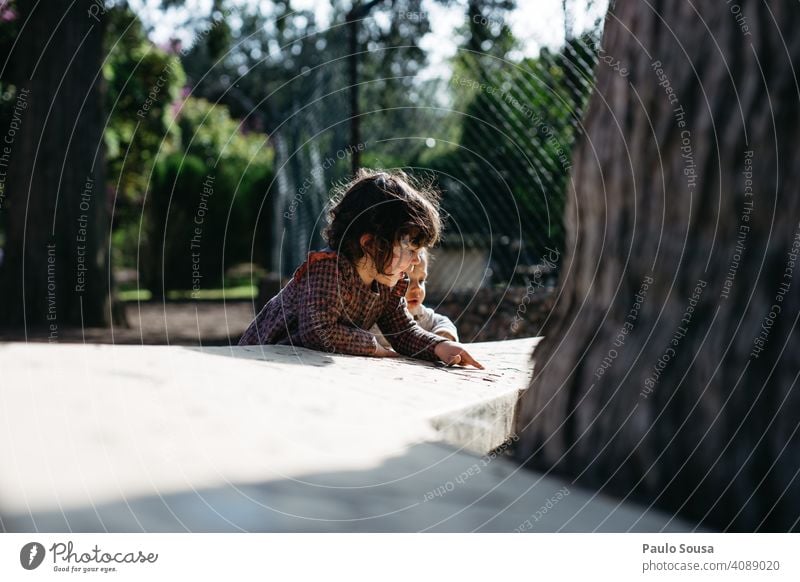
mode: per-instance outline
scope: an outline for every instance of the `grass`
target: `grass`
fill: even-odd
[[[195,292],[191,290],[173,290],[167,292],[167,300],[194,300],[211,301],[232,300],[252,299],[257,297],[258,291],[257,286],[251,285],[241,285],[215,289],[201,289]],[[118,296],[122,302],[135,301],[148,301],[152,299],[152,293],[147,289],[140,289],[123,289],[118,292]]]

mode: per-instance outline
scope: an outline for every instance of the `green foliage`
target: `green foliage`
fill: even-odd
[[[266,137],[260,134],[243,134],[237,121],[231,118],[225,107],[189,97],[180,105],[177,120],[180,131],[180,141],[176,152],[159,159],[156,164],[147,211],[150,249],[147,270],[149,287],[157,295],[166,290],[216,287],[222,283],[225,270],[238,262],[251,260],[251,248],[262,254],[268,248],[266,230],[270,225],[270,215],[263,207],[272,179],[272,150],[266,147]]]
[[[198,96],[226,104],[235,116],[248,119],[248,124],[271,133],[282,132],[295,150],[312,137],[322,156],[333,155],[348,142],[349,128],[342,107],[349,103],[348,44],[346,14],[353,3],[334,0],[331,4],[333,25],[325,31],[319,27],[314,12],[296,9],[289,1],[232,7],[228,21],[238,23],[230,32],[231,43],[222,60],[217,61],[209,38],[202,38],[182,60]],[[427,55],[418,42],[431,28],[419,0],[396,0],[392,2],[361,2],[372,7],[358,22],[358,46],[359,102],[362,113],[362,140],[373,142],[390,128],[400,128],[412,135],[419,135],[438,121],[436,112],[425,107],[431,89],[414,77],[427,64]],[[393,150],[392,155],[408,156],[409,142],[384,142],[381,148]],[[307,171],[295,170],[301,183]]]
[[[142,239],[145,233],[140,229],[148,223],[142,213],[143,204],[149,189],[155,162],[159,156],[166,156],[175,150],[179,135],[176,126],[172,124],[172,105],[186,80],[178,59],[150,43],[139,18],[125,6],[116,6],[107,12],[107,33],[105,43],[108,57],[103,71],[106,82],[106,109],[108,118],[105,134],[107,178],[108,188],[115,193],[112,234],[112,264],[117,268],[134,268],[138,263]]]
[[[459,55],[451,85],[457,102],[464,103],[460,117],[460,133],[457,147],[438,147],[422,155],[416,164],[429,167],[440,174],[440,182],[446,193],[444,206],[451,216],[450,232],[460,239],[481,247],[491,245],[496,281],[507,281],[513,278],[515,266],[521,263],[534,263],[550,249],[563,250],[565,232],[563,219],[572,148],[577,136],[582,112],[591,90],[593,64],[596,59],[592,47],[578,39],[570,41],[557,55],[544,48],[538,58],[506,63],[498,69],[483,55]]]
[[[153,45],[147,38],[140,21],[128,8],[114,8],[108,11],[108,30],[106,41],[108,56],[104,70],[107,86],[107,105],[109,120],[105,134],[108,182],[116,189],[121,212],[125,213],[131,206],[134,212],[142,204],[156,157],[173,151],[177,135],[171,124],[173,104],[185,82],[185,75],[178,59]]]
[[[256,225],[256,218],[272,178],[272,153],[263,134],[243,132],[239,122],[233,119],[225,106],[192,97],[180,99],[187,78],[179,58],[153,45],[147,38],[140,20],[124,6],[109,10],[108,58],[104,73],[107,83],[107,107],[110,113],[106,137],[109,186],[116,190],[113,241],[115,267],[140,267],[143,287],[150,287],[157,298],[168,289],[192,289],[199,267],[201,288],[219,285],[225,268],[238,261],[248,261],[254,244],[257,258],[267,250],[266,213]],[[200,39],[218,45],[227,43],[227,28],[215,22]],[[204,183],[212,175],[213,192],[203,203],[208,207],[200,209]],[[192,252],[200,252],[202,259],[192,263]]]
[[[200,240],[202,288],[214,287],[223,281],[223,271],[232,264],[253,259],[261,262],[269,247],[266,233],[272,219],[264,203],[273,177],[273,155],[266,136],[232,118],[226,106],[195,98],[180,99],[187,80],[179,57],[150,43],[140,19],[129,9],[127,1],[111,5],[104,14],[107,28],[104,49],[107,57],[104,61],[105,98],[104,102],[106,187],[113,195],[112,266],[140,268],[144,286],[152,285],[155,297],[166,289],[192,289],[193,280],[192,244]],[[222,15],[224,0],[213,0],[213,26],[197,37],[210,58],[225,51],[231,40],[230,30]],[[16,15],[16,0],[11,0],[0,7],[0,53],[8,54],[21,25]],[[9,65],[0,79],[0,122],[5,126],[17,94],[16,71]],[[213,193],[202,200],[209,176],[213,176]]]

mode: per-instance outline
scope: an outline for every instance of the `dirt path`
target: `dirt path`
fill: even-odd
[[[107,328],[58,328],[54,338],[61,343],[105,343],[128,344],[219,345],[236,344],[240,336],[255,315],[252,301],[229,301],[225,302],[207,301],[197,302],[187,301],[183,302],[131,302],[126,304],[126,314],[130,328],[116,326]],[[49,329],[35,328],[27,331],[23,329],[0,330],[0,341],[49,342]]]

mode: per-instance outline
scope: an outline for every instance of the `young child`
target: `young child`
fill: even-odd
[[[436,196],[422,189],[415,189],[404,174],[361,170],[330,211],[330,223],[324,234],[329,246],[324,251],[310,253],[288,284],[264,306],[240,339],[239,345],[266,344],[290,344],[333,353],[386,357],[398,354],[450,364],[470,365],[483,369],[460,344],[423,330],[407,313],[405,295],[409,282],[406,271],[419,262],[419,249],[439,241],[441,225]],[[376,323],[395,351],[382,347],[368,330]]]
[[[409,280],[409,285],[405,295],[408,310],[416,322],[425,330],[453,341],[458,341],[458,333],[454,324],[448,317],[436,313],[433,309],[423,306],[426,294],[426,282],[428,275],[428,265],[429,253],[424,247],[419,253],[419,263],[411,266],[408,272]],[[371,331],[382,346],[388,348],[392,346],[380,331],[376,325],[372,327]]]

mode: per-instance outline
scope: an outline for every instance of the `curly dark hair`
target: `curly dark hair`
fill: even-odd
[[[402,171],[382,171],[361,169],[352,180],[340,186],[335,190],[329,217],[329,226],[322,232],[329,246],[353,262],[357,261],[366,255],[373,261],[378,272],[384,274],[387,267],[391,264],[394,245],[407,235],[416,247],[427,247],[435,245],[440,240],[442,225],[439,209],[439,194],[432,186],[413,179]],[[360,240],[363,234],[373,234],[376,242],[372,248],[362,247]]]

